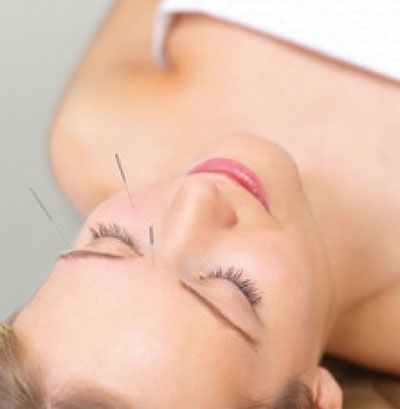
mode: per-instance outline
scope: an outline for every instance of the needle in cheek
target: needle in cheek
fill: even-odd
[[[121,161],[118,153],[115,153],[115,157],[120,173],[122,179],[125,186],[132,209],[134,209],[133,201],[131,197],[129,189],[127,183],[127,181],[124,170],[123,169]]]
[[[128,187],[127,181],[123,167],[118,153],[115,153],[115,159],[117,163],[121,177],[125,186],[128,196],[132,209],[134,209],[133,201]],[[154,242],[153,227],[152,224],[149,228],[149,240],[151,247],[151,255],[153,267],[154,267]]]

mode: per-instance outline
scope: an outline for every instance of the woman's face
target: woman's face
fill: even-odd
[[[54,393],[75,384],[81,387],[86,384],[98,385],[125,397],[136,408],[236,408],[248,401],[277,394],[291,377],[304,375],[318,363],[326,316],[330,306],[331,284],[322,246],[302,188],[296,165],[288,154],[275,144],[251,135],[236,134],[224,138],[200,157],[198,162],[213,157],[227,157],[243,163],[258,175],[267,193],[270,212],[246,189],[222,174],[204,173],[186,174],[194,163],[177,175],[131,191],[122,191],[99,205],[88,218],[77,239],[74,250],[85,250],[59,259],[48,279],[33,299],[22,311],[16,322],[16,329],[41,367],[48,390]],[[242,272],[241,280],[250,279],[263,299],[255,304],[256,294],[249,300],[237,285],[225,277],[211,276],[217,271],[223,272],[231,267]],[[149,237],[149,225],[153,226],[153,249]],[[129,235],[135,243],[123,242]],[[121,231],[124,237],[116,237]]]

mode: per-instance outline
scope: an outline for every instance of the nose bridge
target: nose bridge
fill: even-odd
[[[235,209],[222,194],[217,185],[214,181],[192,177],[188,177],[180,186],[174,196],[172,202],[165,215],[162,221],[163,241],[160,251],[164,253],[168,253],[168,256],[175,252],[184,251],[185,247],[195,243],[199,245],[206,245],[212,238],[221,231],[232,228],[237,222],[237,215]]]

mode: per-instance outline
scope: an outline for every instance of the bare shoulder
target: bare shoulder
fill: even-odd
[[[371,368],[400,375],[400,278],[398,280],[382,289],[345,314],[333,333],[327,348],[327,352]]]
[[[73,74],[52,122],[48,146],[51,164],[56,180],[73,203],[85,215],[100,201],[109,195],[117,185],[110,180],[113,170],[110,164],[115,151],[119,151],[122,157],[129,148],[134,149],[140,135],[143,143],[146,130],[139,127],[141,122],[152,113],[157,114],[157,99],[170,84],[171,72],[160,70],[154,66],[151,54],[151,40],[154,16],[159,0],[116,0],[94,38],[85,55]]]
[[[49,155],[53,174],[63,191],[80,212],[86,215],[99,203],[114,193],[123,188],[115,161],[115,153],[119,153],[130,184],[134,186],[150,183],[158,178],[173,157],[173,152],[168,156],[168,146],[172,148],[178,145],[171,140],[172,135],[178,135],[179,122],[170,120],[177,117],[175,105],[165,97],[171,93],[167,89],[175,86],[169,76],[159,72],[150,72],[138,74],[126,73],[110,77],[106,84],[100,84],[89,91],[78,92],[74,90],[70,107],[62,109],[54,119],[49,142]]]

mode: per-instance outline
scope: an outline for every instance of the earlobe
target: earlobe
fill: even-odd
[[[319,366],[317,369],[316,377],[315,378],[313,387],[314,395],[314,409],[342,409],[343,393],[341,388],[333,376],[326,368]]]

